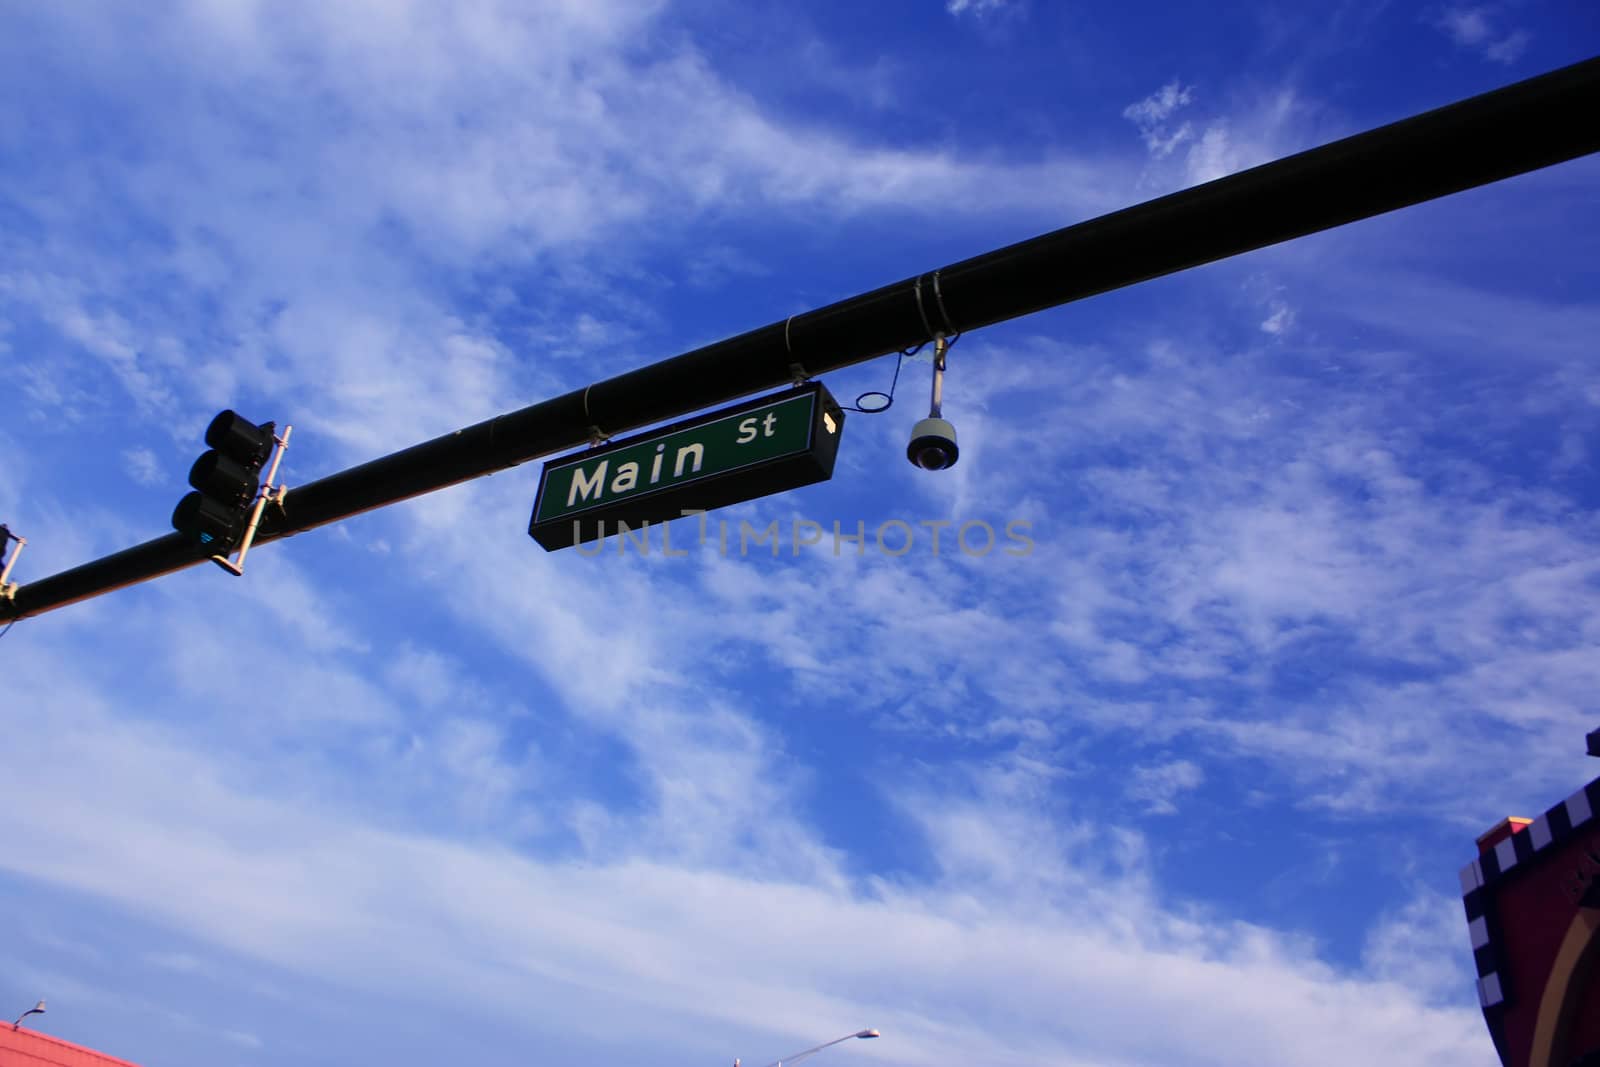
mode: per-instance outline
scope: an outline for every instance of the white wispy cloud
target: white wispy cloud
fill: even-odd
[[[1160,184],[1177,179],[1187,185],[1200,184],[1299,150],[1317,133],[1317,107],[1290,87],[1252,94],[1229,113],[1204,114],[1197,112],[1181,117],[1197,100],[1195,88],[1174,79],[1143,99],[1125,108],[1121,114],[1137,127],[1151,161],[1145,180]]]
[[[1263,97],[1260,102],[1241,115],[1211,121],[1194,138],[1185,156],[1186,174],[1191,185],[1205,182],[1270,161],[1300,147],[1308,125],[1305,102],[1294,92],[1286,89]]]
[[[1199,766],[1188,760],[1177,760],[1166,763],[1134,768],[1128,790],[1129,798],[1144,803],[1148,814],[1173,814],[1178,810],[1175,802],[1181,793],[1197,788],[1204,782],[1204,772]]]
[[[1462,939],[1459,898],[1423,888],[1402,906],[1387,914],[1370,930],[1361,956],[1368,973],[1380,981],[1391,982],[1437,1004],[1449,1002],[1475,978],[1468,957],[1457,949]]]
[[[1168,120],[1180,109],[1190,104],[1193,99],[1193,88],[1184,86],[1176,80],[1167,84],[1144,99],[1125,108],[1122,115],[1137,125],[1148,150],[1153,157],[1160,158],[1169,155],[1180,145],[1194,137],[1192,125],[1186,121],[1174,129],[1168,126]]]
[[[1481,1050],[1480,1021],[1470,1008],[1435,1009],[1393,984],[1337,974],[1266,930],[1162,910],[1139,885],[1146,880],[1137,839],[1111,828],[1042,821],[1024,768],[953,804],[930,795],[913,806],[951,883],[927,890],[885,882],[861,886],[738,876],[711,864],[664,863],[615,853],[579,864],[553,862],[366,825],[320,801],[269,800],[240,793],[233,759],[206,756],[155,731],[109,718],[83,688],[54,697],[29,689],[29,705],[61,714],[50,729],[24,735],[28,770],[0,783],[9,803],[27,797],[37,821],[3,860],[9,871],[107,898],[230,952],[354,987],[396,994],[415,982],[449,987],[506,1016],[595,1030],[608,1042],[648,1044],[676,1017],[739,1025],[746,1019],[868,1018],[895,1037],[877,1054],[886,1062],[923,1062],[934,1050],[1007,1062],[1208,1062],[1195,1049],[1294,1064],[1327,1063],[1319,1049],[1333,1047],[1375,1063],[1471,1058]],[[589,1024],[583,1005],[596,993],[628,1008]],[[1158,1032],[1120,1025],[1152,1009],[1171,1021]],[[1062,1016],[1063,997],[1079,1009]]]
[[[124,466],[130,478],[142,485],[156,485],[168,479],[168,474],[152,450],[143,447],[125,450],[122,455]]]
[[[993,15],[1014,4],[1016,0],[946,0],[946,9],[948,13],[958,16],[969,15],[980,18]]]
[[[1435,25],[1458,46],[1475,52],[1492,62],[1509,65],[1520,58],[1532,40],[1532,34],[1522,28],[1501,33],[1496,27],[1499,18],[1493,8],[1486,6],[1445,8],[1436,18]]]
[[[127,397],[149,416],[166,417],[172,415],[177,397],[164,379],[178,371],[184,361],[180,343],[169,333],[140,330],[116,311],[88,309],[89,294],[82,285],[56,275],[22,272],[0,276],[0,298],[33,309],[77,349],[103,364],[123,387]],[[41,375],[31,387],[35,400],[63,399],[62,387],[47,385]],[[79,366],[70,363],[58,371],[64,376],[80,371]]]
[[[1259,327],[1262,332],[1277,336],[1284,334],[1294,323],[1294,311],[1289,305],[1281,301],[1273,301],[1270,305],[1270,314],[1262,320]]]

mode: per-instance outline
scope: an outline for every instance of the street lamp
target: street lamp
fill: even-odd
[[[14,1030],[20,1028],[21,1021],[28,1016],[34,1014],[41,1014],[45,1012],[46,1006],[44,1000],[39,1000],[34,1008],[28,1010],[23,1013],[18,1018],[13,1024]]]
[[[793,1054],[775,1061],[766,1067],[790,1067],[801,1060],[833,1045],[852,1039],[871,1039],[881,1036],[877,1029],[864,1029],[797,1053]],[[735,1061],[737,1067],[738,1061]]]

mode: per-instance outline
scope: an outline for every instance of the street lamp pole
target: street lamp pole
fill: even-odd
[[[769,1067],[789,1067],[801,1060],[836,1044],[853,1039],[871,1039],[881,1036],[877,1029],[864,1029],[780,1059],[766,1066]]]

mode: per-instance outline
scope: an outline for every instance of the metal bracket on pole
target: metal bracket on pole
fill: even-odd
[[[230,561],[225,554],[213,555],[210,560],[236,576],[242,576],[244,561],[254,539],[264,509],[269,500],[280,505],[287,490],[287,486],[278,486],[275,494],[272,483],[276,476],[279,464],[288,445],[292,426],[286,425],[281,436],[274,435],[275,449],[263,486],[256,500],[246,529],[238,550],[237,562]]]
[[[597,448],[610,440],[610,435],[603,431],[591,411],[589,405],[589,394],[593,387],[592,383],[585,387],[583,398],[584,415],[589,424],[587,428],[587,434],[590,448]]]
[[[28,540],[10,533],[9,529],[0,526],[4,533],[0,537],[0,555],[5,557],[4,567],[0,569],[0,600],[12,600],[18,584],[8,582],[9,575]],[[7,539],[16,541],[16,550],[8,556],[4,556],[5,544]]]

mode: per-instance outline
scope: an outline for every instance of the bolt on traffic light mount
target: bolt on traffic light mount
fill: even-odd
[[[273,433],[274,448],[264,481],[254,502],[248,522],[238,547],[237,561],[230,561],[226,553],[210,556],[211,561],[235,576],[242,576],[245,558],[251,546],[265,507],[270,502],[280,507],[287,491],[287,485],[273,486],[279,464],[288,445],[293,426],[285,425],[282,434]]]

